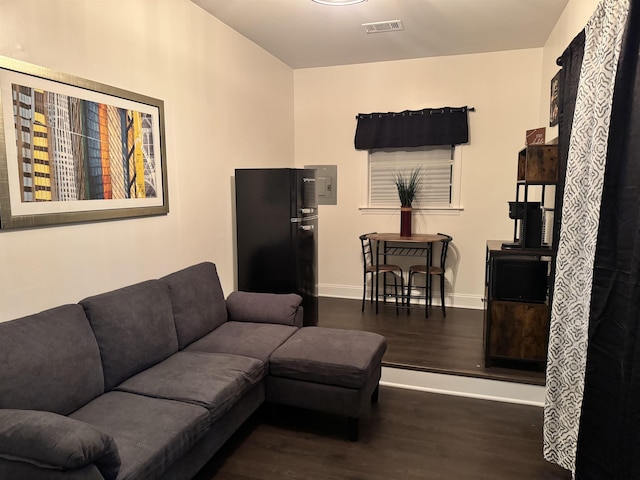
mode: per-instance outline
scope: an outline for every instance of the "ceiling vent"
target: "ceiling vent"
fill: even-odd
[[[365,29],[366,33],[379,33],[393,31],[399,31],[404,29],[402,21],[398,20],[391,20],[393,21],[388,21],[368,23],[362,25]]]

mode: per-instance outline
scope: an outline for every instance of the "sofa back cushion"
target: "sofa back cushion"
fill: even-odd
[[[160,280],[168,284],[173,308],[173,312],[180,350],[184,348],[193,342],[199,339],[227,321],[227,308],[215,265],[209,262],[205,262],[184,269],[164,277]]]
[[[172,312],[172,308],[167,285],[159,280],[150,280],[144,282],[84,299],[80,303],[84,308],[98,343],[103,365],[105,390],[110,390],[117,385],[131,376],[163,360],[178,350],[177,337]]]
[[[103,373],[98,345],[82,308],[78,305],[65,305],[36,314],[11,321],[0,323],[0,408],[42,410],[68,415],[104,392]]]

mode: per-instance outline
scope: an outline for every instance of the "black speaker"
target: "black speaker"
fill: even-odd
[[[509,218],[520,220],[519,243],[517,244],[521,247],[524,240],[524,248],[539,248],[542,244],[542,235],[543,213],[540,202],[530,202],[526,203],[522,202],[509,202]],[[525,206],[526,204],[526,216],[525,213]]]
[[[542,210],[538,208],[536,209],[528,209],[526,219],[521,220],[520,227],[520,243],[524,242],[525,248],[539,248],[542,244]]]
[[[508,202],[509,206],[509,217],[512,219],[522,219],[524,215],[524,202],[517,202],[519,201],[513,202]],[[536,209],[540,209],[542,203],[538,202],[527,202],[527,209],[528,213]]]
[[[537,303],[545,303],[547,295],[548,261],[531,259],[523,257],[517,258],[498,257],[493,259],[492,272],[492,284],[493,288],[492,297],[497,300],[515,301]]]

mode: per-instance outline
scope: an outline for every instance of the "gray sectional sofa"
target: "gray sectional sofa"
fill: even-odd
[[[299,295],[232,292],[225,301],[214,263],[201,263],[162,278],[143,282],[16,320],[0,323],[0,479],[22,480],[79,479],[96,480],[191,479],[233,433],[268,397],[269,357],[298,332],[309,328],[326,336],[329,330],[303,326]],[[354,331],[363,338],[366,354],[345,363],[347,378],[338,387],[349,395],[343,398],[350,408],[339,410],[357,419],[365,397],[376,398],[382,353],[386,347],[385,338]],[[297,381],[295,368],[284,374],[303,387],[294,403],[305,403],[309,364],[292,357],[291,362],[306,369]],[[278,397],[277,384],[271,394]]]

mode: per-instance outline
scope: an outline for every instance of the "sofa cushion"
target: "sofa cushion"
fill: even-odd
[[[192,404],[113,391],[102,395],[70,415],[70,417],[93,425],[113,437],[121,458],[121,465],[117,480],[137,480],[157,478],[172,464],[181,457],[205,435],[209,426],[209,414],[205,408]]]
[[[235,354],[255,358],[267,363],[271,354],[291,336],[297,331],[297,327],[285,325],[228,321],[206,336],[190,345],[185,351],[198,351]]]
[[[370,332],[316,327],[304,327],[299,330],[271,355],[269,368],[271,375],[322,384],[339,386],[358,389],[364,386],[380,367],[382,357],[386,349],[386,338],[378,334]]]
[[[180,350],[184,348],[195,340],[200,338],[213,330],[220,325],[227,321],[227,311],[224,297],[215,264],[206,262],[176,272],[161,279],[169,288]]]
[[[83,310],[79,305],[65,305],[16,320],[0,323],[0,408],[44,410],[61,414],[68,414],[104,392],[103,373],[97,343]]]
[[[105,389],[109,390],[127,378],[175,353],[178,349],[177,338],[168,288],[166,284],[157,280],[151,280],[84,299],[80,303],[84,308],[98,343],[103,364]]]
[[[101,431],[93,425],[51,412],[27,410],[0,409],[0,458],[42,466],[47,469],[66,470],[75,470],[94,464],[106,480],[116,479],[120,466],[120,457],[112,437]]]
[[[160,363],[130,378],[116,388],[116,390],[145,395],[150,397],[168,399],[191,403],[207,408],[210,413],[212,423],[229,410],[242,396],[256,385],[266,375],[266,367],[264,363],[256,359],[234,355],[197,352],[179,352]]]
[[[302,326],[302,311],[301,304],[302,298],[296,294],[281,294],[235,291],[230,294],[226,301],[227,308],[229,315],[229,320],[236,321],[245,321],[255,323],[272,323],[296,326]]]

